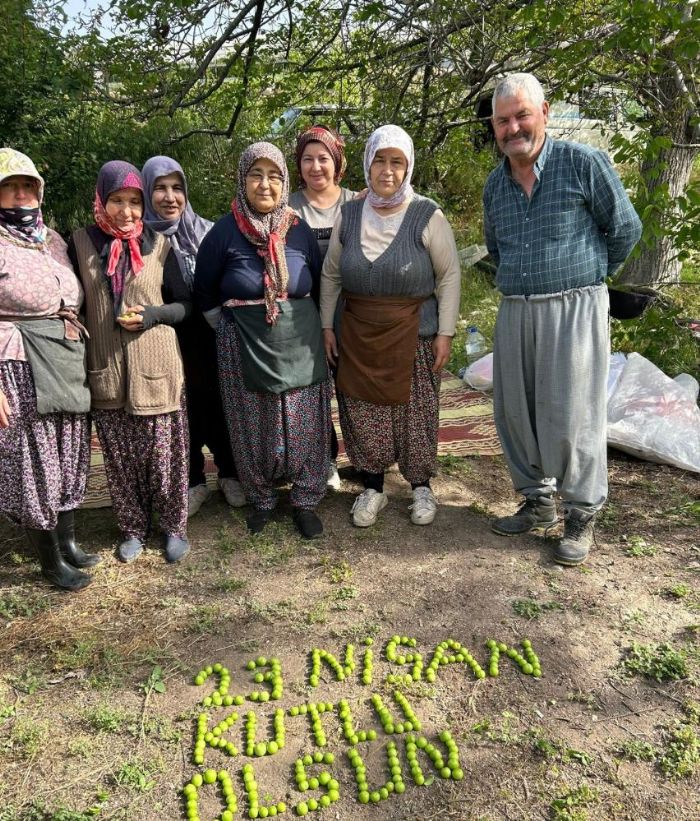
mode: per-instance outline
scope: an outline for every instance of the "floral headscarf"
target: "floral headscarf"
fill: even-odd
[[[297,138],[295,155],[301,188],[305,188],[306,184],[302,177],[301,160],[304,149],[309,142],[320,142],[327,148],[334,162],[334,183],[337,185],[344,175],[347,165],[344,149],[345,145],[344,141],[338,133],[324,125],[315,125],[302,132]]]
[[[181,265],[181,270],[185,273],[181,258],[182,254],[195,257],[203,238],[212,226],[212,223],[196,214],[190,204],[184,171],[178,162],[168,156],[153,156],[144,165],[142,171],[145,199],[144,223],[156,231],[168,237]],[[155,211],[152,204],[153,191],[157,180],[174,173],[179,174],[184,188],[186,203],[185,209],[181,216],[173,220],[166,220]]]
[[[371,134],[366,144],[363,164],[366,183],[368,187],[367,200],[374,208],[389,208],[397,206],[412,196],[413,190],[410,182],[414,167],[414,149],[411,137],[400,127],[390,124],[379,127]],[[371,165],[377,152],[388,148],[395,148],[400,150],[406,158],[408,165],[406,174],[399,189],[389,198],[383,198],[373,191],[370,180],[370,171]]]
[[[270,142],[257,142],[248,147],[240,157],[238,171],[238,191],[230,206],[239,231],[257,248],[257,253],[264,261],[264,295],[267,323],[274,324],[279,313],[278,300],[286,301],[289,275],[285,255],[285,238],[290,227],[298,221],[294,211],[288,207],[289,185],[288,173],[282,152]],[[263,158],[269,160],[276,165],[283,179],[280,200],[271,212],[263,214],[253,208],[246,197],[246,176],[256,161]]]
[[[44,224],[41,208],[44,190],[44,180],[39,174],[33,162],[27,155],[8,147],[2,147],[0,151],[0,183],[5,179],[15,176],[24,176],[37,180],[37,198],[39,203],[39,207],[23,207],[0,208],[0,225],[9,234],[15,238],[28,243],[41,244],[46,240],[47,230]]]
[[[136,167],[124,161],[111,161],[104,164],[98,174],[94,204],[94,214],[97,225],[103,232],[112,237],[105,273],[110,283],[115,309],[119,309],[124,283],[129,272],[138,275],[144,266],[139,240],[143,230],[143,221],[138,219],[128,231],[118,228],[107,214],[105,208],[109,195],[126,188],[135,188],[143,192],[143,185],[140,173]]]

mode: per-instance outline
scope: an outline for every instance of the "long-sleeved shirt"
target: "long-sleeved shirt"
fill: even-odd
[[[490,253],[497,265],[496,286],[505,295],[525,295],[554,293],[600,283],[621,266],[641,236],[641,223],[618,176],[606,154],[589,146],[547,138],[534,166],[536,180],[529,198],[512,176],[509,162],[507,158],[489,175],[483,192],[485,240]]]

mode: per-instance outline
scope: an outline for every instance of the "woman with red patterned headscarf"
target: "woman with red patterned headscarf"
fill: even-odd
[[[237,194],[231,205],[231,212],[219,220],[203,240],[196,259],[195,296],[204,316],[216,330],[221,392],[240,480],[253,510],[246,520],[251,533],[261,532],[270,519],[277,502],[276,482],[282,479],[292,484],[289,496],[295,525],[304,538],[320,537],[324,528],[315,511],[324,495],[329,461],[330,387],[317,305],[322,257],[310,227],[288,207],[288,173],[282,152],[269,142],[258,142],[245,149],[239,161]]]
[[[183,394],[183,366],[173,326],[191,313],[191,299],[175,254],[167,239],[143,223],[144,189],[140,171],[127,162],[114,161],[106,163],[99,172],[94,203],[95,223],[72,235],[68,249],[85,291],[86,323],[90,336],[87,348],[88,375],[92,397],[92,414],[103,451],[107,481],[122,539],[116,554],[121,561],[129,562],[139,557],[151,528],[152,512],[157,512],[166,560],[175,563],[190,550],[186,534],[188,491],[188,436]]]
[[[354,192],[339,185],[347,168],[343,138],[335,131],[323,125],[314,125],[301,133],[297,138],[295,156],[301,189],[290,195],[289,204],[310,226],[317,239],[324,259],[327,251],[333,226],[343,204],[356,197]],[[338,441],[335,429],[331,422],[331,460],[327,481],[329,488],[340,490],[341,482],[337,469]]]

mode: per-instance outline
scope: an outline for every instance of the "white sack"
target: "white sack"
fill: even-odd
[[[680,468],[700,473],[700,410],[685,390],[644,357],[631,352],[608,404],[608,444],[649,461],[670,464]]]
[[[463,381],[469,386],[476,390],[485,391],[491,390],[493,386],[493,353],[488,353],[471,364],[464,373]]]

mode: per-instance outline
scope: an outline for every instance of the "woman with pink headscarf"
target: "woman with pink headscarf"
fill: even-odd
[[[95,224],[73,233],[68,248],[85,290],[86,323],[90,336],[87,348],[88,374],[92,398],[92,414],[104,456],[106,476],[122,540],[116,552],[120,561],[131,562],[140,555],[152,527],[152,513],[157,513],[166,561],[177,562],[190,550],[186,532],[188,500],[188,433],[183,391],[183,367],[173,325],[183,320],[191,312],[191,299],[169,240],[144,224],[144,186],[139,170],[127,162],[111,161],[101,167],[97,181],[94,209]]]
[[[413,141],[404,130],[393,124],[379,127],[368,139],[364,155],[364,171],[368,190],[366,198],[345,203],[335,223],[323,268],[321,294],[321,317],[328,362],[338,367],[336,383],[341,426],[350,462],[361,472],[365,489],[356,499],[351,512],[355,526],[370,527],[388,502],[384,489],[384,473],[395,461],[412,488],[411,522],[426,526],[435,519],[437,504],[429,483],[437,471],[438,403],[440,372],[448,361],[459,308],[460,270],[454,236],[445,216],[434,202],[413,192],[411,181],[414,163]],[[339,340],[334,332],[334,313],[341,294],[343,299]]]

